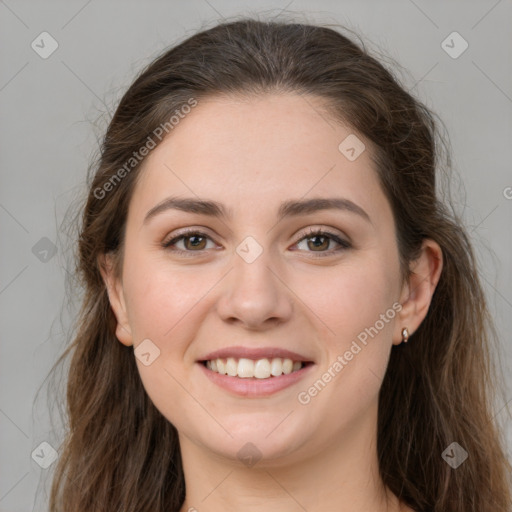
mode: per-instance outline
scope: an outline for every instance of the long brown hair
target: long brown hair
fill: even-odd
[[[83,290],[82,304],[72,343],[55,364],[72,354],[67,385],[67,434],[61,447],[51,489],[50,506],[51,512],[132,511],[162,512],[179,511],[186,493],[177,430],[152,404],[140,380],[132,349],[118,342],[115,335],[116,322],[99,269],[98,256],[110,252],[116,256],[118,276],[121,271],[124,233],[128,208],[141,162],[125,167],[135,151],[147,144],[148,137],[191,101],[222,94],[258,95],[276,91],[298,93],[323,98],[329,116],[354,128],[370,141],[377,174],[395,217],[401,268],[405,277],[425,238],[436,240],[443,252],[443,270],[427,315],[407,344],[393,347],[379,397],[378,452],[381,478],[394,494],[415,510],[447,512],[509,512],[511,469],[492,407],[501,379],[489,349],[497,350],[496,335],[486,304],[470,239],[448,196],[442,200],[442,172],[450,169],[449,151],[438,127],[442,124],[428,108],[406,91],[397,78],[367,49],[333,28],[286,21],[262,21],[251,17],[223,23],[197,33],[159,56],[139,75],[122,98],[106,132],[97,165],[90,169],[87,203],[82,208],[76,271]],[[454,470],[441,455],[455,441],[468,453],[468,458]],[[446,166],[441,158],[446,150]]]

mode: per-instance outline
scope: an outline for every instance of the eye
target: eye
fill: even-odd
[[[312,228],[297,242],[297,246],[304,241],[313,240],[313,242],[307,242],[307,247],[314,250],[305,252],[319,253],[313,256],[315,257],[328,256],[343,250],[349,249],[352,245],[347,241],[342,239],[334,233],[322,229]],[[169,240],[162,243],[162,247],[186,256],[192,256],[191,252],[201,253],[207,249],[206,245],[208,240],[212,241],[210,237],[204,233],[196,230],[188,230]],[[331,242],[335,242],[341,247],[337,249],[326,250],[329,246]],[[173,247],[183,241],[184,244],[183,249]]]
[[[352,246],[348,241],[342,239],[337,235],[331,232],[321,229],[313,228],[302,237],[296,245],[299,246],[304,241],[306,241],[306,246],[314,250],[308,252],[319,253],[314,255],[314,257],[320,257],[332,255],[333,253],[348,249]],[[321,250],[327,248],[332,241],[336,242],[342,248],[327,250]],[[309,242],[308,240],[313,240],[313,242]]]
[[[165,248],[181,254],[188,255],[187,253],[196,252],[201,252],[206,249],[205,244],[206,240],[211,240],[209,236],[199,231],[190,230],[183,233],[161,244]],[[176,248],[178,249],[169,249],[173,246],[182,241],[184,242],[184,249]]]

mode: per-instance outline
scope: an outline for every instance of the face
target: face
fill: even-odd
[[[355,131],[322,116],[320,99],[290,94],[247,99],[219,98],[201,101],[146,158],[129,207],[122,275],[108,291],[118,321],[117,336],[123,344],[141,348],[136,359],[142,382],[153,403],[177,429],[180,436],[211,455],[232,458],[250,441],[267,461],[298,460],[332,445],[355,430],[374,421],[378,395],[393,343],[400,343],[399,303],[402,296],[394,220],[371,160],[369,143],[358,135],[366,150],[343,141]],[[213,353],[225,349],[220,358],[232,369],[251,372],[251,363],[260,377],[222,376],[202,363]],[[172,198],[217,202],[224,215],[212,215],[212,208],[175,208],[165,200]],[[300,371],[265,378],[270,368],[280,374],[290,363],[272,360],[281,358],[302,362]],[[333,207],[319,208],[318,198],[339,200]]]

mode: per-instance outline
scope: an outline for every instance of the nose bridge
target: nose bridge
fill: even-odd
[[[226,320],[235,318],[244,324],[254,328],[263,325],[268,319],[284,321],[291,314],[292,304],[290,295],[286,287],[276,275],[275,265],[270,258],[271,251],[258,242],[253,236],[247,236],[236,248],[233,257],[233,269],[230,273],[229,281],[218,306],[219,314]]]

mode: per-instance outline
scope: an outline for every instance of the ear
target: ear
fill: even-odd
[[[426,316],[436,287],[439,281],[443,265],[442,251],[439,245],[431,239],[425,239],[422,245],[421,252],[418,258],[412,262],[410,266],[411,274],[408,280],[403,286],[400,301],[402,308],[398,315],[393,336],[393,344],[399,345],[402,341],[402,328],[407,327],[410,336],[416,331]]]
[[[129,324],[126,306],[121,279],[117,278],[114,271],[114,258],[112,254],[101,254],[98,258],[98,265],[107,290],[110,304],[117,321],[116,336],[120,342],[127,346],[133,345],[133,341],[132,332]]]

